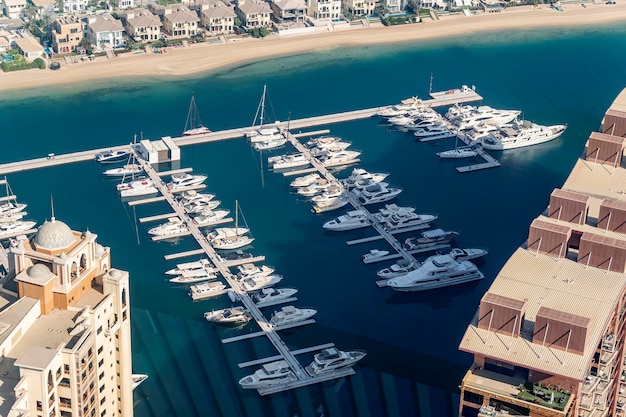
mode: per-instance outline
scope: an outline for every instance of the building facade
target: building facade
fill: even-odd
[[[460,349],[474,355],[474,362],[461,383],[460,415],[464,417],[497,417],[514,415],[536,417],[583,417],[624,416],[626,403],[626,353],[624,347],[626,312],[626,198],[623,191],[626,185],[626,173],[624,155],[626,131],[626,88],[616,99],[604,116],[600,131],[590,133],[583,156],[577,162],[563,186],[551,192],[548,208],[530,224],[527,241],[508,260],[481,301],[477,312],[461,340]]]
[[[174,37],[186,37],[195,36],[198,32],[200,19],[195,11],[190,10],[187,6],[181,5],[175,5],[171,6],[168,6],[163,9],[163,27],[165,32]]]
[[[217,4],[210,7],[203,8],[200,13],[201,23],[209,36],[215,36],[233,33],[234,29],[234,22],[236,15],[232,6],[226,6],[221,4]]]
[[[97,48],[117,48],[125,45],[125,41],[123,37],[124,28],[120,20],[116,19],[109,13],[95,16],[87,16],[84,20],[86,21],[85,30],[85,36],[90,39]]]
[[[373,16],[377,2],[373,0],[346,0],[344,4],[345,9],[347,10],[355,16]]]
[[[339,19],[342,15],[341,8],[341,0],[309,0],[308,5],[308,15],[314,18],[314,19],[325,20]]]
[[[73,15],[65,15],[59,17],[54,23],[54,29],[51,33],[53,50],[58,53],[68,53],[75,52],[76,48],[80,43],[83,38],[82,22],[79,18]]]
[[[155,15],[147,9],[128,11],[123,17],[126,33],[137,42],[159,40],[161,37],[161,28],[163,25],[159,17]]]
[[[272,26],[271,15],[272,17],[272,11],[266,2],[257,2],[253,0],[239,0],[235,8],[235,12],[245,27],[250,28],[262,28],[260,27],[268,28]]]
[[[0,350],[2,357],[0,364],[0,415],[11,417],[26,416],[133,416],[133,411],[129,279],[128,272],[110,268],[110,250],[97,243],[97,236],[88,231],[82,233],[73,231],[64,223],[54,219],[42,225],[31,239],[20,241],[9,249],[9,277],[18,287],[14,298],[6,288],[0,299]]]

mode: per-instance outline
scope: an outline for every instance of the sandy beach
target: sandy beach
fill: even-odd
[[[304,35],[282,36],[273,35],[262,39],[242,39],[219,44],[205,43],[195,44],[189,47],[167,48],[167,52],[162,54],[121,54],[114,59],[100,58],[96,60],[63,65],[59,70],[31,70],[8,73],[0,72],[0,91],[30,89],[47,85],[60,85],[124,77],[175,76],[188,75],[269,57],[279,56],[340,46],[389,43],[461,35],[482,31],[557,26],[593,25],[626,20],[626,1],[613,5],[600,4],[566,5],[561,13],[544,5],[540,9],[529,6],[510,8],[500,13],[485,13],[468,16],[459,15],[444,17],[437,21],[425,19],[423,23],[388,27],[383,26],[351,28],[345,30]]]

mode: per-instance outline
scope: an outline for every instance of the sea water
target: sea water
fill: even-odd
[[[163,273],[177,262],[163,260],[166,254],[198,248],[191,238],[155,243],[148,238],[147,229],[155,224],[138,222],[139,218],[171,211],[164,202],[132,208],[119,200],[114,181],[102,178],[103,167],[92,161],[11,174],[7,178],[19,201],[28,204],[28,218],[40,222],[51,217],[51,198],[54,202],[54,215],[75,230],[92,230],[102,244],[111,247],[113,266],[130,271],[134,372],[151,376],[135,392],[135,416],[453,416],[458,410],[458,386],[473,358],[457,349],[465,328],[476,312],[480,299],[508,257],[525,240],[530,222],[546,207],[550,192],[564,182],[591,132],[597,129],[604,113],[626,82],[626,29],[622,25],[490,32],[454,38],[384,45],[336,48],[261,61],[179,79],[158,77],[139,80],[130,78],[4,94],[0,101],[1,163],[130,143],[136,138],[157,139],[182,133],[192,91],[205,125],[214,131],[251,125],[265,84],[268,89],[266,115],[272,120],[286,120],[391,104],[413,95],[427,98],[431,76],[433,92],[473,84],[487,106],[523,111],[523,118],[540,124],[568,124],[566,132],[557,140],[534,147],[494,153],[502,167],[460,175],[455,169],[468,161],[439,160],[434,153],[454,147],[454,139],[428,143],[415,142],[409,134],[390,130],[375,118],[320,127],[353,143],[351,149],[362,151],[360,167],[389,174],[388,183],[404,189],[395,203],[415,207],[418,213],[438,213],[436,227],[460,232],[456,247],[487,247],[490,254],[476,263],[485,275],[485,280],[421,293],[401,294],[375,286],[375,272],[390,263],[363,265],[360,257],[372,248],[387,249],[383,240],[349,247],[345,241],[373,235],[371,229],[331,234],[320,226],[344,210],[313,216],[310,203],[289,192],[290,179],[266,170],[266,157],[279,152],[258,154],[242,139],[183,147],[180,166],[208,175],[206,191],[216,194],[223,207],[234,211],[236,200],[255,240],[251,252],[262,256],[285,277],[279,286],[298,287],[296,306],[317,308],[316,324],[280,333],[289,347],[299,348],[331,342],[341,349],[365,349],[368,353],[352,377],[265,397],[241,390],[236,381],[256,369],[238,369],[237,363],[276,354],[265,338],[222,345],[221,338],[256,330],[254,324],[238,330],[217,328],[203,320],[202,312],[231,305],[227,297],[193,303],[187,293],[189,287],[170,284]],[[311,362],[310,354],[299,357],[304,366]]]

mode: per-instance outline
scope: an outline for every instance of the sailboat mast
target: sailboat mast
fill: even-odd
[[[266,85],[264,85],[263,90],[263,92],[261,102],[260,124],[261,129],[262,128],[264,119],[265,99],[266,93]]]
[[[236,235],[238,235],[238,201],[237,199],[236,202],[235,219],[235,223]]]

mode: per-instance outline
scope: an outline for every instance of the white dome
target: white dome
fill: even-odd
[[[51,221],[44,222],[39,228],[33,239],[33,242],[40,247],[51,250],[63,249],[68,247],[74,243],[75,237],[69,227],[64,223],[53,218]]]
[[[27,275],[32,278],[35,279],[42,279],[46,278],[51,274],[51,270],[45,265],[41,263],[39,263],[32,266],[27,269]]]
[[[96,256],[100,256],[105,252],[104,247],[100,244],[96,244],[95,249],[95,254]]]

